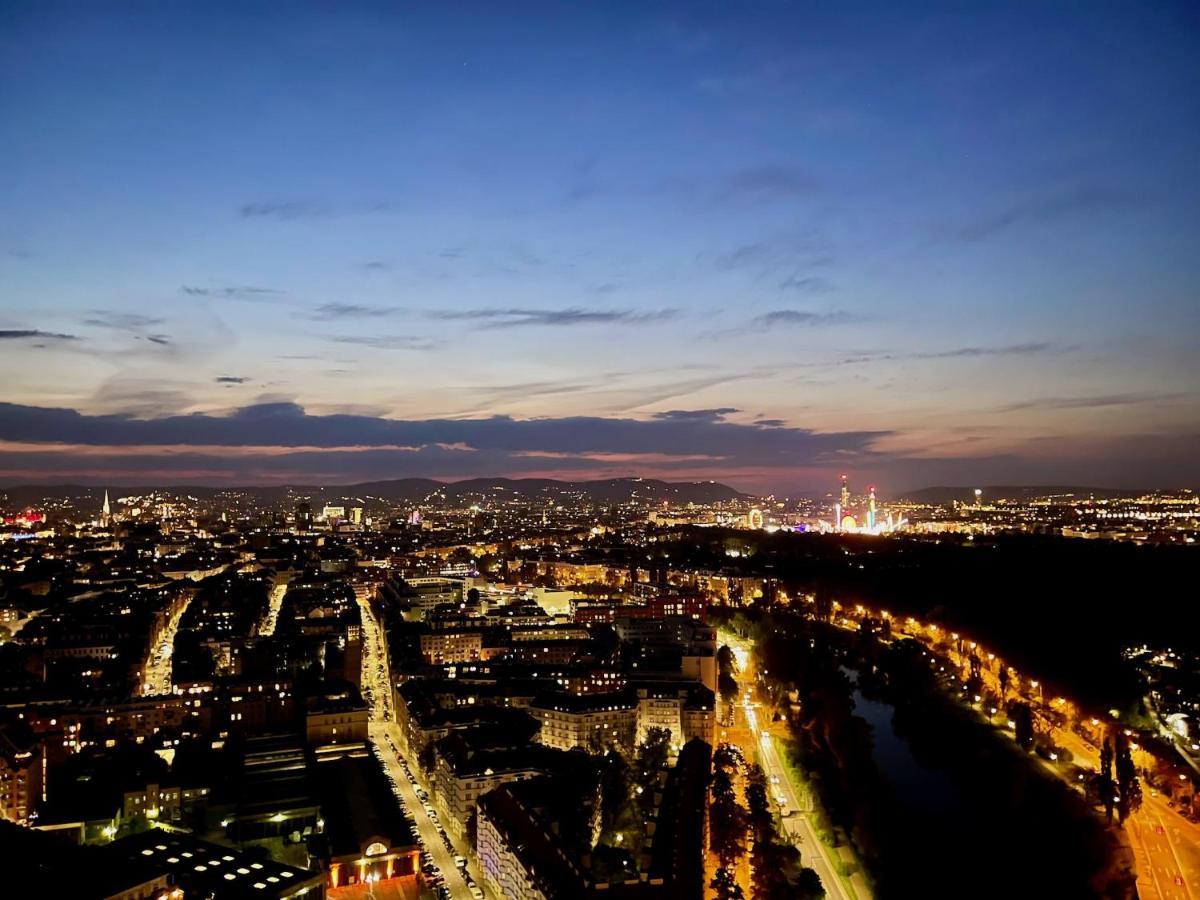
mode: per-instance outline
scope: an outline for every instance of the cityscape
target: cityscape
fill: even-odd
[[[1129,495],[979,489],[885,500],[874,487],[859,497],[844,474],[825,496],[794,500],[746,495],[718,483],[485,481],[305,491],[42,489],[0,491],[0,628],[4,691],[2,797],[8,844],[65,895],[144,896],[220,896],[249,887],[259,895],[514,897],[701,896],[708,890],[757,896],[870,897],[919,887],[870,831],[838,788],[841,779],[892,779],[902,808],[906,778],[957,778],[952,768],[883,757],[834,764],[854,739],[831,721],[817,746],[805,734],[825,714],[824,678],[844,683],[877,730],[906,708],[891,692],[911,690],[961,730],[964,746],[1006,756],[989,777],[1037,780],[1046,819],[1067,830],[1044,849],[1065,872],[1107,894],[1187,898],[1200,875],[1200,657],[1182,625],[1112,651],[1087,679],[1052,666],[968,607],[927,606],[897,587],[871,587],[895,554],[1005,552],[1036,566],[1043,551],[1072,566],[1072,551],[1115,541],[1146,558],[1122,566],[1192,565],[1200,506],[1189,492]],[[938,563],[918,555],[905,564],[929,576]],[[796,640],[813,656],[794,674]],[[873,568],[861,583],[835,569],[863,570]],[[832,671],[806,671],[828,658]]]
[[[460,3],[0,0],[0,897],[84,900],[1058,900],[1200,900],[1200,180],[1200,18],[1193,2],[799,4],[783,0]]]

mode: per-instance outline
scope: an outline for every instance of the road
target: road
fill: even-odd
[[[772,795],[782,792],[787,810],[794,810],[793,814],[783,819],[783,832],[800,851],[803,863],[817,872],[827,896],[836,900],[856,900],[836,871],[829,850],[813,829],[807,809],[780,758],[767,723],[758,721],[759,704],[749,692],[757,692],[757,681],[753,669],[753,657],[749,643],[723,633],[719,642],[728,644],[734,652],[739,670],[738,676],[743,692],[737,705],[737,712],[745,724],[744,734],[754,737],[739,741],[742,729],[729,729],[726,733],[729,739],[740,746],[747,760],[758,759],[770,783]],[[858,900],[871,900],[865,884],[857,888]]]
[[[160,637],[157,648],[150,648],[143,672],[142,692],[144,696],[161,696],[173,693],[174,689],[172,678],[172,658],[174,642],[180,622],[192,599],[192,595],[188,594],[178,609],[170,618]]]
[[[1142,806],[1129,816],[1124,826],[1135,854],[1140,900],[1200,900],[1200,826],[1190,822],[1173,809],[1159,794],[1145,785]],[[1099,770],[1099,752],[1073,731],[1057,727],[1053,735],[1054,741],[1071,752],[1076,763]]]
[[[1143,785],[1144,795],[1142,806],[1129,816],[1123,826],[1134,854],[1138,891],[1142,900],[1200,900],[1200,825],[1189,821],[1148,785]],[[1070,751],[1076,764],[1099,771],[1099,751],[1074,730],[1056,725],[1052,712],[1074,706],[1063,698],[1046,699],[1038,680],[1022,681],[1013,669],[997,656],[972,643],[971,648],[982,662],[980,673],[986,687],[998,696],[1021,697],[1032,705],[1042,721],[1049,723],[1054,743]],[[934,653],[941,653],[937,626],[909,618],[902,623],[896,619],[893,627],[918,640]],[[968,660],[953,647],[945,657],[947,664],[965,670]],[[1010,672],[1010,686],[1005,690],[1000,686],[998,674],[1003,668]],[[851,617],[847,616],[834,624],[857,630],[858,622]],[[1047,764],[1047,768],[1060,778],[1068,778],[1063,769]],[[859,606],[858,615],[880,615]],[[1026,682],[1029,690],[1021,689]]]
[[[271,588],[268,601],[268,608],[257,631],[258,635],[269,636],[274,634],[280,610],[289,585],[285,583],[276,585]]]
[[[783,832],[799,848],[803,864],[817,872],[827,896],[836,900],[854,900],[835,870],[826,848],[813,829],[808,815],[802,811],[806,808],[780,758],[769,730],[760,728],[757,718],[756,705],[743,695],[741,707],[750,733],[759,735],[758,759],[771,785],[771,791],[782,793],[787,810],[795,811],[783,820]]]
[[[370,706],[369,738],[381,757],[385,771],[390,777],[396,789],[397,799],[414,822],[422,849],[429,853],[453,900],[473,900],[474,896],[454,860],[454,853],[447,849],[443,841],[444,832],[430,818],[416,792],[418,786],[415,778],[419,770],[415,760],[402,760],[400,735],[392,713],[392,691],[385,637],[368,599],[359,598],[362,623],[362,682],[364,694]],[[476,884],[482,889],[482,882],[474,871]],[[472,854],[459,854],[470,860]]]

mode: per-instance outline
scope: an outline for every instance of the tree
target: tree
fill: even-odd
[[[723,644],[717,651],[717,662],[719,672],[731,674],[737,670],[735,657],[731,648],[727,645]]]
[[[796,900],[820,900],[826,896],[826,892],[818,874],[814,869],[805,867],[800,872],[792,886],[793,892],[791,896]]]
[[[754,832],[756,842],[773,839],[775,830],[773,814],[765,776],[760,766],[754,763],[747,768],[745,793],[749,816],[749,823]]]
[[[738,884],[731,870],[726,867],[720,867],[716,872],[710,886],[716,893],[717,900],[743,900],[744,893]]]
[[[738,693],[738,682],[727,672],[721,672],[718,677],[718,691],[721,697],[722,701],[728,705],[732,705],[735,701]]]
[[[1031,709],[1027,703],[1017,702],[1010,706],[1009,713],[1014,723],[1014,731],[1017,744],[1024,750],[1028,752],[1034,745],[1034,726]]]
[[[1115,786],[1112,774],[1113,751],[1108,737],[1106,734],[1102,740],[1100,751],[1100,768],[1096,781],[1101,801],[1105,807],[1107,821],[1111,824],[1115,800]]]
[[[1131,755],[1131,751],[1127,740],[1122,736],[1119,740],[1116,756],[1118,811],[1119,820],[1122,824],[1131,813],[1141,806],[1142,794],[1139,781]]]
[[[712,800],[709,811],[709,846],[711,851],[716,854],[722,865],[728,867],[745,854],[748,823],[747,810],[737,802],[729,770],[718,765],[715,769],[711,786]]]

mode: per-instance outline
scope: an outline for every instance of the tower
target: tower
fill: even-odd
[[[868,530],[873,532],[876,524],[876,503],[875,488],[872,484],[869,489],[868,524]]]
[[[111,523],[111,508],[109,496],[107,489],[106,488],[102,508],[101,523],[105,528]]]
[[[848,509],[850,502],[850,498],[848,484],[848,477],[845,473],[840,476],[841,481],[840,492],[840,505],[843,510]]]

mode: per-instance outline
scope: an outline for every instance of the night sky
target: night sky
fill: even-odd
[[[827,489],[841,470],[886,492],[932,484],[1064,483],[1121,486],[1199,486],[1200,458],[1200,8],[1193,3],[458,3],[388,4],[0,2],[0,467],[0,479],[134,483],[344,482],[406,475],[713,478],[750,491]]]

